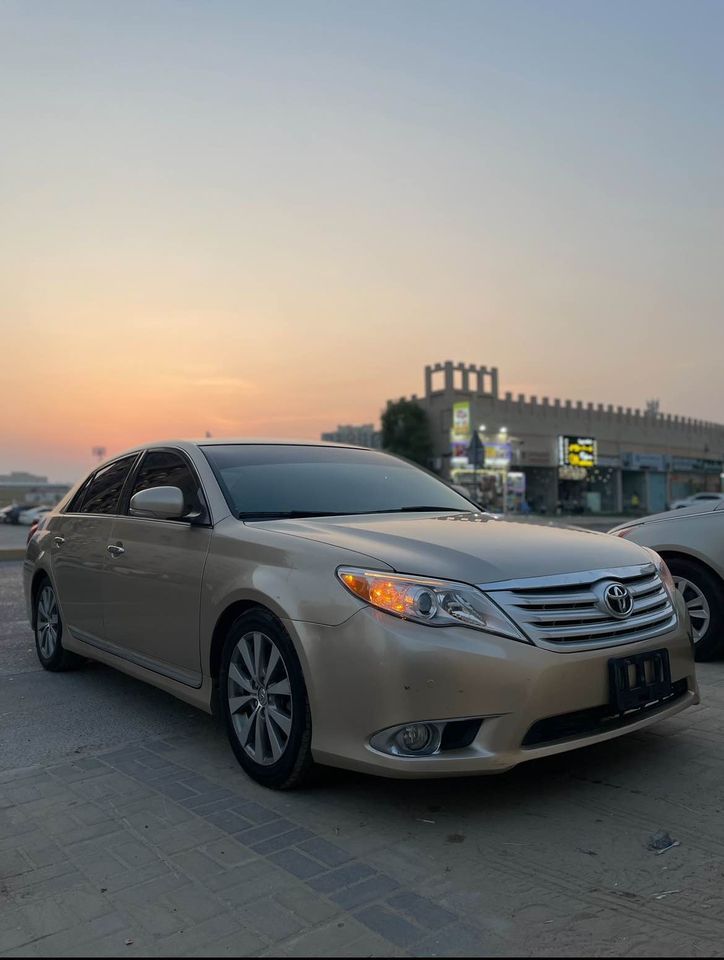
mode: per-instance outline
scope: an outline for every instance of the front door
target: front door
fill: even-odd
[[[89,642],[98,641],[103,637],[103,577],[109,555],[107,551],[114,516],[117,512],[123,485],[137,456],[131,454],[99,469],[76,495],[66,512],[52,518],[49,527],[51,534],[51,570],[57,591],[63,622],[72,635]]]
[[[180,452],[172,450],[150,450],[145,455],[125,497],[124,515],[115,518],[108,541],[109,559],[104,585],[105,635],[111,650],[141,665],[192,686],[200,686],[202,679],[199,639],[199,622],[202,579],[212,533],[207,509],[199,481],[194,469]],[[128,515],[128,501],[133,494],[148,487],[177,486],[183,491],[188,514],[193,520],[147,519]]]

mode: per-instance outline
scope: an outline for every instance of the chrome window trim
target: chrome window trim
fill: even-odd
[[[150,520],[157,523],[170,523],[176,526],[184,525],[205,528],[213,528],[214,522],[208,494],[206,488],[195,464],[185,449],[168,444],[145,448],[140,451],[141,455],[126,480],[128,496],[126,496],[126,484],[122,493],[121,506],[125,508],[125,512],[116,515],[120,518],[145,521]],[[195,522],[181,518],[171,520],[164,518],[145,517],[132,515],[129,511],[130,499],[133,494],[133,486],[147,456],[158,452],[176,453],[185,463],[197,481],[202,493],[207,519],[203,522]]]
[[[101,464],[92,470],[80,483],[74,493],[69,493],[68,507],[79,493],[83,492],[82,505],[88,488],[98,473],[125,459],[135,458],[124,480],[119,497],[119,501],[123,495],[126,483],[135,470],[138,463],[140,450],[135,450],[123,453]],[[82,510],[69,511],[66,506],[59,510],[59,515],[66,516],[93,516],[108,517],[119,516],[119,514],[110,514]]]

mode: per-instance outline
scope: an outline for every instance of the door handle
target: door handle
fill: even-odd
[[[55,536],[54,539],[55,546],[59,548],[62,546],[66,539],[61,536]]]
[[[125,553],[125,549],[121,545],[117,544],[111,544],[107,546],[107,550],[114,558],[119,556]]]

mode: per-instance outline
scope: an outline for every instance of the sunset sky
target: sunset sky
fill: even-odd
[[[424,363],[453,359],[499,366],[502,390],[637,406],[659,396],[665,410],[724,422],[724,2],[610,2],[474,2],[413,0],[298,2],[0,0],[0,472],[28,469],[71,481],[91,463],[90,447],[102,443],[110,453],[142,440],[202,434],[313,437],[339,423],[376,420],[388,397],[422,391]]]

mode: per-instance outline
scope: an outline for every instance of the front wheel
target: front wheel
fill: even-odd
[[[265,610],[257,609],[243,614],[233,624],[225,641],[219,683],[221,709],[232,748],[244,771],[262,785],[276,789],[288,789],[299,786],[308,778],[313,766],[311,754],[311,716],[306,688],[300,664],[291,640],[279,621]]]
[[[695,660],[700,661],[710,661],[724,654],[724,598],[721,583],[712,571],[696,561],[682,558],[673,558],[667,562],[676,587],[682,596],[690,618],[694,642]]]
[[[65,650],[62,643],[63,625],[55,591],[49,580],[44,580],[37,593],[35,604],[35,639],[37,656],[44,669],[54,672],[59,672],[75,668],[82,663],[82,658],[75,654]]]

